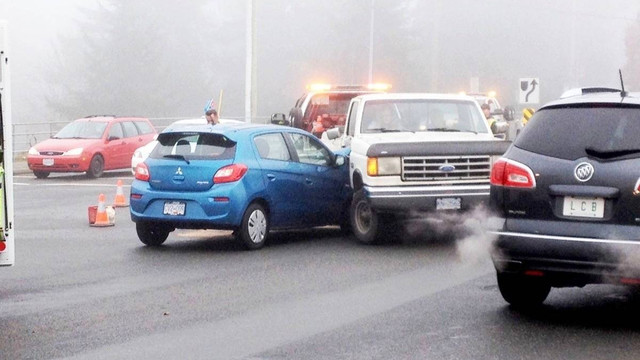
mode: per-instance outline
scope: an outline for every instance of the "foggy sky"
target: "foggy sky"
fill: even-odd
[[[468,90],[470,77],[478,77],[481,91],[497,90],[503,103],[517,106],[520,77],[540,77],[541,103],[557,98],[561,92],[571,87],[596,85],[619,87],[618,71],[626,62],[624,35],[627,28],[636,19],[640,5],[636,0],[600,1],[596,0],[564,1],[538,0],[459,0],[445,1],[353,0],[257,1],[256,5],[258,117],[264,118],[275,112],[287,113],[307,84],[316,81],[344,84],[366,83],[368,79],[369,36],[373,35],[373,79],[392,83],[394,91],[456,92]],[[100,0],[0,0],[0,17],[9,21],[12,68],[13,123],[27,123],[64,120],[64,116],[46,108],[45,97],[58,87],[46,73],[56,73],[54,58],[70,53],[71,49],[60,48],[63,37],[84,32],[81,22],[83,14],[77,7],[94,8]],[[202,31],[211,31],[210,41],[203,44],[203,49],[167,51],[167,56],[176,56],[175,64],[183,64],[177,57],[187,57],[193,62],[210,61],[210,72],[191,76],[206,78],[205,84],[177,84],[175,77],[169,76],[153,79],[155,88],[175,88],[177,92],[172,112],[154,113],[154,108],[144,107],[137,114],[152,117],[168,116],[183,117],[200,116],[204,102],[224,91],[224,115],[244,117],[245,19],[245,1],[231,0],[202,1],[207,18],[196,26],[180,27],[178,23],[171,28],[188,30],[202,25]],[[95,109],[88,104],[77,111],[78,118]],[[370,33],[370,5],[374,3],[374,32]],[[176,38],[193,38],[195,34],[175,33]],[[185,75],[190,69],[174,69]],[[65,96],[56,99],[64,103]]]

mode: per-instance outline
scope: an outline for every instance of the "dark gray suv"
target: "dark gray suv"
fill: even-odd
[[[497,272],[498,285],[503,298],[514,306],[531,306],[543,303],[552,287],[580,286],[596,283],[608,283],[634,285],[640,285],[640,95],[604,89],[585,89],[574,95],[552,102],[540,108],[501,159],[492,166],[490,204],[501,219],[492,256]]]

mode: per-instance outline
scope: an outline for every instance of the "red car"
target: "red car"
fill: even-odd
[[[139,117],[90,116],[70,122],[54,136],[30,148],[27,159],[29,168],[37,178],[47,178],[51,172],[86,172],[87,176],[93,178],[100,177],[105,170],[126,169],[130,168],[132,156],[135,150],[153,140],[157,132],[148,119]]]

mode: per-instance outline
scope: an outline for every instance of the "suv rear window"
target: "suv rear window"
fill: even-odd
[[[235,155],[236,147],[236,143],[225,136],[220,134],[189,132],[173,132],[160,134],[157,139],[159,144],[154,149],[148,157],[155,158],[160,158],[167,157],[172,158],[178,156],[183,157],[188,160],[232,159]]]
[[[607,104],[599,105],[589,104],[588,106],[553,108],[543,109],[537,112],[514,142],[514,146],[532,152],[561,159],[572,160],[588,156],[603,159],[609,159],[620,156],[640,156],[640,107],[623,107],[619,105],[612,106]]]

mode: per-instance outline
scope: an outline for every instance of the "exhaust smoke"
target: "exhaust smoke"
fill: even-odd
[[[430,213],[416,212],[412,213],[410,221],[405,222],[404,230],[408,238],[418,239],[422,241],[454,243],[460,262],[472,264],[488,260],[497,236],[489,231],[495,228],[494,221],[496,217],[482,205],[470,211],[462,213]]]

